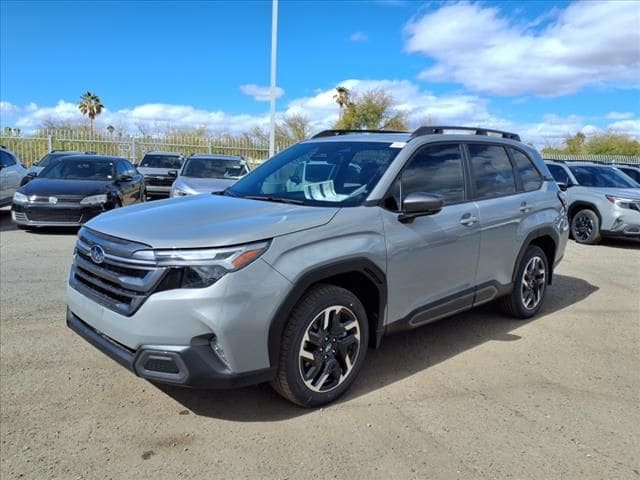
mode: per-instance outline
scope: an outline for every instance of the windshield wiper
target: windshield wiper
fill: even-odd
[[[255,200],[268,201],[280,203],[284,203],[301,205],[305,204],[303,200],[281,197],[270,196],[266,195],[265,196],[257,195],[248,195],[241,198],[251,199]]]

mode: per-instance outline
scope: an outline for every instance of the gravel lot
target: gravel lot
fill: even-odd
[[[75,231],[32,233],[14,230],[6,210],[0,211],[1,299],[0,431],[2,479],[215,478],[363,478],[402,479],[509,478],[554,479],[559,478],[640,479],[640,248],[638,243],[610,242],[593,248],[570,243],[540,316],[529,322],[512,321],[486,307],[409,332],[386,338],[380,350],[370,351],[366,368],[350,392],[333,406],[315,411],[295,408],[264,386],[222,392],[158,388],[126,371],[66,328],[64,290],[75,237]]]

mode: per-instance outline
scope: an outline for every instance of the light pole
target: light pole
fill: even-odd
[[[276,65],[277,43],[277,28],[278,6],[278,0],[272,0],[272,27],[271,50],[271,71],[270,94],[270,124],[269,147],[269,159],[275,154],[275,117],[276,95]]]

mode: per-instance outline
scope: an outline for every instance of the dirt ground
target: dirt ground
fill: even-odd
[[[409,332],[386,338],[379,350],[370,351],[364,371],[346,396],[326,409],[306,410],[292,406],[263,385],[231,391],[205,391],[159,388],[130,374],[65,327],[65,290],[75,231],[30,233],[13,229],[6,209],[0,212],[0,443],[2,479],[276,478],[461,479],[507,478],[524,479],[640,479],[640,244],[609,241],[593,248],[570,243],[541,313],[530,322],[515,321],[500,315],[489,306]]]

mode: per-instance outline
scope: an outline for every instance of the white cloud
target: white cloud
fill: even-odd
[[[634,117],[635,116],[633,112],[609,112],[605,117],[605,118],[613,120],[626,120]]]
[[[9,102],[4,101],[0,101],[0,116],[11,116],[16,115],[19,111],[19,107]]]
[[[601,121],[596,125],[590,124],[587,118],[575,115],[560,116],[552,113],[543,116],[539,121],[519,122],[501,116],[491,111],[490,101],[485,97],[469,94],[451,94],[437,95],[408,80],[347,79],[338,83],[355,92],[379,88],[391,93],[395,99],[398,110],[406,112],[411,126],[415,127],[427,118],[431,123],[471,126],[481,126],[519,133],[524,141],[533,143],[540,147],[548,143],[559,143],[566,137],[579,131],[588,134],[609,129],[640,138],[640,119],[637,114],[630,113],[610,112],[607,116],[609,123]],[[167,127],[183,128],[203,127],[213,132],[241,133],[257,126],[267,127],[269,123],[268,113],[232,115],[221,110],[207,110],[188,105],[149,103],[113,111],[106,108],[96,120],[96,128],[103,128],[111,124],[135,133],[142,127],[149,129]],[[36,129],[46,121],[87,122],[86,118],[80,114],[75,103],[60,100],[55,106],[39,106],[33,103],[22,107],[8,102],[0,103],[3,112],[12,111],[11,115],[2,114],[2,126],[20,127],[25,132]],[[334,100],[335,88],[314,90],[312,95],[293,99],[276,114],[280,118],[287,114],[302,113],[310,119],[314,131],[332,127],[338,117],[338,106]]]
[[[349,40],[353,42],[364,42],[368,40],[368,36],[362,32],[358,31],[350,35]]]
[[[464,1],[444,6],[413,20],[405,26],[406,39],[405,48],[407,52],[423,54],[436,62],[420,74],[421,80],[438,82],[449,81],[459,83],[472,90],[500,95],[512,95],[533,94],[543,96],[555,96],[573,93],[589,85],[637,86],[640,75],[640,9],[635,1],[575,2],[563,10],[555,11],[551,20],[545,18],[545,26],[537,31],[506,17],[499,8]]]
[[[246,84],[240,86],[240,89],[243,94],[253,97],[256,101],[270,101],[270,87],[266,86],[262,87],[255,84]],[[285,92],[282,88],[276,86],[275,90],[276,98],[283,96]]]

